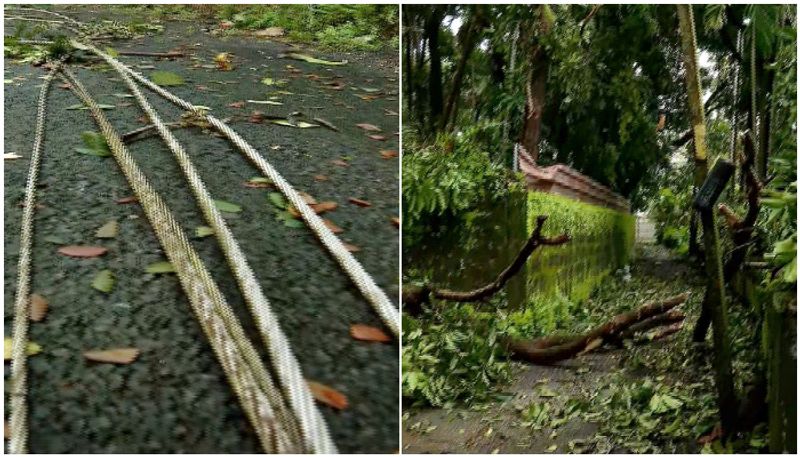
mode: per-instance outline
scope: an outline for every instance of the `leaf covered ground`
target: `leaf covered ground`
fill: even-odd
[[[47,299],[48,308],[42,321],[31,323],[30,338],[38,352],[29,360],[30,450],[35,453],[259,453],[258,444],[139,205],[115,162],[91,133],[98,131],[87,111],[69,108],[80,101],[58,80],[51,90],[36,213],[33,258],[33,291]],[[169,90],[192,102],[208,107],[258,149],[292,184],[327,206],[324,217],[341,229],[340,238],[359,251],[354,254],[390,298],[397,295],[398,209],[398,159],[382,157],[381,150],[397,150],[397,66],[391,53],[329,54],[253,37],[213,37],[202,22],[163,22],[162,30],[104,43],[116,51],[185,52],[186,58],[164,59],[119,55],[121,60],[147,75],[160,71],[180,76]],[[259,171],[225,141],[212,135],[178,109],[145,90],[145,95],[165,120],[182,126],[172,130],[186,149],[244,251],[298,357],[306,377],[347,399],[346,408],[319,405],[340,451],[387,453],[398,450],[398,342],[356,340],[350,333],[354,324],[383,328],[379,318],[307,228],[298,225],[288,206],[270,197],[273,187],[259,178]],[[18,257],[21,208],[28,168],[37,97],[44,69],[6,58],[4,71],[5,113],[5,164],[5,337],[10,337]],[[221,252],[168,149],[152,132],[129,146],[133,157],[170,207],[258,347],[259,338]],[[110,106],[104,111],[120,134],[144,127],[142,113],[113,70],[90,59],[72,68],[98,103]],[[94,21],[108,30],[107,18],[123,23],[139,19],[132,13],[85,6],[64,8],[64,12],[82,21]],[[339,128],[304,128],[250,121],[254,113],[317,124],[313,118],[323,119]],[[76,257],[57,252],[67,246],[102,247],[108,251],[94,257]],[[329,66],[281,56],[295,51],[332,61],[348,60],[347,65]],[[386,140],[370,139],[356,124],[378,125]],[[221,53],[230,53],[232,70],[220,69],[214,59]],[[266,76],[286,82],[279,88],[260,83]],[[350,197],[370,202],[367,208],[349,202]],[[85,352],[95,358],[100,353],[106,363],[87,360]],[[281,105],[250,103],[269,100]]]
[[[628,342],[624,348],[604,347],[582,356],[549,366],[512,363],[510,382],[502,383],[503,375],[488,383],[480,383],[481,388],[490,388],[484,401],[449,401],[441,409],[418,405],[405,407],[403,419],[403,451],[411,453],[550,453],[627,453],[719,452],[723,451],[752,452],[764,449],[763,427],[740,437],[727,449],[720,445],[714,430],[717,420],[710,348],[691,342],[691,328],[697,316],[703,288],[700,277],[692,267],[653,245],[642,245],[628,276],[623,270],[606,279],[592,297],[580,306],[564,330],[581,331],[646,302],[689,290],[693,295],[682,307],[687,316],[683,330],[665,340]],[[741,318],[742,307],[734,303],[731,307],[736,379],[746,381],[737,387],[741,393],[754,364],[753,334]],[[495,363],[485,362],[486,374]]]

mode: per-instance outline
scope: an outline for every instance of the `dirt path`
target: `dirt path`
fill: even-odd
[[[83,146],[79,133],[97,130],[87,111],[65,109],[80,102],[70,91],[55,87],[50,95],[47,133],[35,225],[33,289],[50,300],[50,311],[44,322],[32,324],[30,336],[44,351],[30,359],[30,446],[33,453],[252,453],[260,450],[174,275],[145,274],[145,265],[166,259],[139,205],[114,203],[132,193],[114,160],[78,154],[73,149]],[[361,249],[355,255],[390,297],[397,296],[398,230],[390,220],[398,215],[398,158],[382,159],[380,149],[397,150],[398,72],[391,54],[342,55],[305,50],[323,59],[349,59],[347,66],[329,67],[280,58],[288,44],[242,38],[217,38],[201,31],[197,23],[169,22],[161,35],[111,44],[116,50],[164,51],[182,46],[192,57],[170,61],[125,56],[120,59],[148,74],[155,68],[180,74],[188,83],[170,89],[180,97],[212,108],[217,118],[231,117],[230,125],[259,150],[298,189],[340,206],[327,217],[344,229],[341,238]],[[348,335],[351,323],[381,326],[379,318],[307,228],[289,228],[276,219],[265,189],[248,189],[241,184],[260,173],[227,142],[191,128],[176,131],[214,197],[240,205],[243,210],[226,218],[289,337],[306,376],[342,391],[350,400],[350,408],[339,412],[321,407],[340,451],[386,453],[398,450],[398,345],[356,342]],[[37,94],[44,70],[6,60],[5,83],[5,152],[15,152],[24,158],[5,162],[5,327],[10,332],[17,268],[20,220]],[[130,151],[191,237],[196,226],[206,225],[173,158],[160,139],[153,137],[132,144]],[[113,72],[94,67],[74,69],[98,102],[116,106],[105,113],[120,133],[141,127],[139,106],[113,94],[128,92]],[[194,245],[255,342],[259,339],[214,237],[194,238]],[[323,128],[303,129],[247,122],[253,110],[284,115],[297,111],[326,119],[341,129],[339,133]],[[123,366],[86,363],[80,354],[85,350],[135,345],[143,352],[134,364]],[[102,258],[83,260],[70,259],[55,253],[60,244],[104,245],[110,252]],[[260,83],[264,77],[287,79],[281,107],[246,103],[243,108],[228,107],[232,102],[267,99],[277,89]],[[112,269],[118,282],[108,295],[90,288],[93,276],[102,269]],[[220,52],[232,52],[236,69],[227,73],[204,67]],[[178,120],[182,112],[145,90],[145,94],[166,121]],[[121,229],[114,240],[95,239],[94,232],[112,218],[118,221]],[[356,123],[376,124],[388,140],[369,139]],[[342,90],[326,89],[320,77],[334,77],[347,86]],[[365,209],[347,202],[352,196],[373,204]],[[83,8],[83,18],[100,14]]]
[[[573,406],[576,398],[593,398],[607,380],[619,375],[629,378],[640,379],[658,374],[647,369],[623,372],[630,361],[625,349],[603,349],[551,366],[519,364],[513,380],[508,386],[503,386],[497,402],[470,408],[458,407],[449,410],[436,408],[411,408],[404,411],[403,430],[403,453],[545,453],[598,452],[595,436],[604,417],[594,417],[588,420],[583,415],[575,415],[556,425],[551,421],[542,427],[533,426],[524,412],[534,404],[548,403],[545,415],[551,419]],[[693,275],[688,267],[661,248],[648,243],[638,247],[639,253],[631,268],[632,275],[646,278],[657,283],[671,283],[678,287],[690,287],[688,278]],[[673,342],[669,338],[640,348],[654,356],[661,351],[668,351]],[[618,292],[623,296],[639,297],[640,291],[631,289]],[[610,446],[605,452],[632,452],[629,448]],[[669,295],[665,290],[650,290],[645,292],[655,297]],[[591,306],[603,309],[604,303],[595,303]],[[684,451],[694,451],[690,444]]]

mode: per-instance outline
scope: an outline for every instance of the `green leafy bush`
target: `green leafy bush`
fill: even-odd
[[[484,401],[490,398],[495,386],[510,379],[511,370],[499,341],[498,318],[497,313],[477,311],[472,305],[445,303],[417,319],[403,315],[402,386],[403,396],[436,406],[444,406],[459,400],[468,403]]]

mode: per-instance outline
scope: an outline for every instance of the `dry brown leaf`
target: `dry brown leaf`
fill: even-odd
[[[343,167],[348,167],[351,165],[347,162],[342,160],[336,159],[337,160],[332,160],[331,163],[333,163],[335,165]]]
[[[374,135],[369,135],[368,137],[371,139],[378,141],[385,141],[387,138],[385,136],[376,134]]]
[[[319,182],[323,181],[327,181],[329,178],[325,175],[319,174],[314,176],[314,180]]]
[[[46,298],[41,295],[37,293],[33,293],[30,297],[29,308],[29,319],[34,322],[39,322],[43,320],[46,315],[48,310],[49,304]]]
[[[398,217],[393,217],[392,216],[391,221],[394,226],[399,228],[400,226],[400,218]]]
[[[248,181],[243,183],[243,186],[249,188],[269,188],[273,187],[273,184],[264,182],[254,182]]]
[[[365,200],[360,199],[352,197],[351,196],[348,200],[352,203],[360,207],[370,207],[371,203]]]
[[[362,249],[352,244],[347,243],[343,243],[343,244],[347,251],[352,252],[358,252]]]
[[[366,123],[362,123],[360,124],[356,124],[356,126],[364,130],[374,132],[380,132],[381,130],[378,126],[371,124]]]
[[[398,157],[398,152],[393,150],[381,150],[380,153],[382,158],[385,159],[389,159]]]
[[[323,221],[326,227],[331,230],[331,232],[335,234],[342,233],[344,230],[329,219],[323,219]]]
[[[264,119],[263,113],[259,111],[253,111],[250,116],[248,122],[253,123],[259,124],[263,123]]]
[[[4,439],[9,439],[11,435],[10,429],[8,421],[4,421]]]
[[[299,193],[303,200],[306,204],[311,205],[317,204],[317,202],[314,197],[307,193],[301,191]]]
[[[131,196],[127,197],[121,198],[115,201],[117,204],[121,204],[138,203],[138,198],[134,196]]]
[[[83,354],[85,358],[94,362],[120,364],[130,364],[137,358],[140,352],[138,348],[114,348],[114,349],[87,351]]]
[[[243,101],[237,101],[239,102],[234,102],[227,105],[228,107],[233,108],[239,109],[244,107],[245,106],[245,102]]]
[[[86,258],[90,258],[104,255],[108,250],[107,248],[99,246],[83,246],[71,245],[60,247],[57,251],[62,254],[73,257]]]
[[[340,392],[326,385],[310,380],[306,380],[308,386],[314,398],[318,401],[339,410],[342,410],[347,408],[349,404],[347,397]]]
[[[299,219],[301,216],[299,212],[294,205],[289,205],[287,208],[287,212],[291,214],[290,215],[296,219]]]
[[[362,341],[381,342],[387,342],[391,341],[391,337],[378,328],[362,324],[353,324],[350,328],[350,334],[354,339]]]
[[[324,201],[319,203],[311,205],[311,208],[318,214],[320,214],[328,211],[332,211],[338,208],[338,203],[331,201]]]

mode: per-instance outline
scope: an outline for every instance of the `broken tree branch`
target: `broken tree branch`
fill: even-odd
[[[441,300],[463,302],[471,302],[480,301],[490,297],[500,291],[510,279],[520,271],[532,253],[541,246],[556,246],[569,242],[570,238],[566,233],[555,237],[545,237],[541,234],[543,226],[548,216],[541,215],[536,218],[536,225],[527,241],[510,265],[506,268],[491,282],[481,287],[468,291],[454,291],[446,289],[436,289],[428,285],[417,285],[409,284],[403,285],[402,296],[404,311],[413,316],[420,314],[423,306],[429,302],[431,297]]]
[[[538,364],[550,364],[570,358],[599,346],[604,342],[617,340],[621,334],[636,324],[668,312],[688,299],[689,292],[671,297],[659,302],[648,303],[635,310],[620,314],[608,321],[583,334],[562,336],[552,336],[531,340],[510,340],[506,342],[508,349],[514,357]]]

